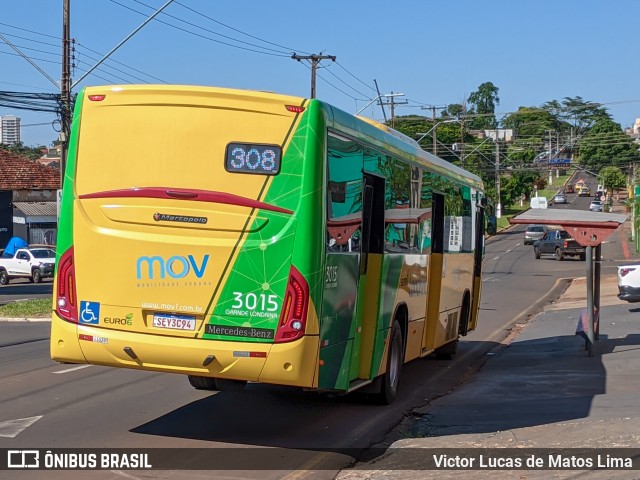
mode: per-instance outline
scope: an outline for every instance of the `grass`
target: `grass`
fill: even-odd
[[[554,169],[551,185],[548,185],[544,190],[540,190],[538,193],[539,196],[544,196],[550,201],[555,195],[565,184],[573,173],[572,171],[568,171],[567,174],[556,177]]]
[[[15,318],[44,318],[51,317],[52,307],[51,299],[33,299],[31,300],[17,301],[4,305],[0,306],[0,317]]]

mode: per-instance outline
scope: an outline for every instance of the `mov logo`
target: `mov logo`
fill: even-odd
[[[150,279],[164,279],[168,276],[175,279],[184,278],[192,272],[198,278],[202,278],[206,270],[210,255],[206,254],[200,262],[196,261],[193,255],[181,256],[173,256],[165,260],[162,256],[142,256],[137,259],[136,266],[137,279],[147,278]]]

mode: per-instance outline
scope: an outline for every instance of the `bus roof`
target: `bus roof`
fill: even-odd
[[[380,123],[372,120],[354,116],[328,104],[321,102],[325,108],[329,110],[335,127],[354,137],[365,140],[373,146],[399,156],[409,161],[414,161],[417,156],[418,164],[425,166],[429,170],[454,180],[482,189],[483,183],[480,177],[430,153],[423,150],[415,140]]]

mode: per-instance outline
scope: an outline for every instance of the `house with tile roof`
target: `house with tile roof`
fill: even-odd
[[[54,244],[57,236],[57,193],[61,182],[59,169],[46,166],[4,149],[0,149],[0,248],[3,248],[12,236],[19,236],[25,239],[29,244]]]

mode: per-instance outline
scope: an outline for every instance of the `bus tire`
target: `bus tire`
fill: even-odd
[[[403,351],[402,353],[403,342],[401,329],[398,321],[394,321],[389,339],[389,350],[387,356],[387,366],[386,371],[383,375],[381,381],[381,387],[377,397],[380,404],[389,405],[394,402],[396,398],[400,375],[403,363]]]
[[[192,375],[188,375],[188,379],[190,384],[195,388],[199,390],[217,390],[216,379],[210,377],[196,376]]]
[[[189,383],[195,388],[199,390],[228,391],[239,391],[243,390],[247,382],[245,381],[222,379],[209,377],[188,375]]]

